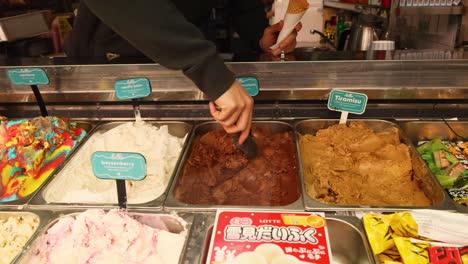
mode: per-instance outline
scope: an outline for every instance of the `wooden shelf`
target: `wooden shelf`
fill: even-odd
[[[366,5],[364,5],[356,3],[349,3],[330,1],[324,1],[323,5],[326,7],[334,8],[339,9],[360,13],[364,9],[370,9],[368,8],[375,9],[387,9],[380,6]]]
[[[464,6],[422,6],[420,7],[399,7],[397,13],[400,15],[463,15],[464,13]]]
[[[419,7],[398,7],[396,12],[400,15],[463,15],[465,11],[464,6],[421,6]],[[350,3],[330,1],[324,1],[324,6],[339,9],[360,13],[364,9],[380,9],[386,9],[380,6],[364,5],[356,3]]]

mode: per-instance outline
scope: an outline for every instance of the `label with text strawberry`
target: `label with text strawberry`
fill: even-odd
[[[272,212],[250,211],[218,211],[212,237],[206,264],[303,264],[312,263],[316,264],[331,263],[331,254],[327,231],[326,219],[323,213],[301,212]]]

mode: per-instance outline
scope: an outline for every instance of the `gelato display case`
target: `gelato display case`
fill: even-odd
[[[90,156],[97,151],[111,151],[134,152],[142,154],[145,158],[147,163],[147,177],[141,181],[127,181],[126,186],[128,203],[129,207],[161,209],[168,189],[172,180],[172,175],[178,165],[182,150],[186,144],[187,138],[192,126],[188,123],[175,121],[171,122],[136,122],[130,121],[128,122],[106,122],[98,125],[83,146],[56,174],[46,188],[29,203],[33,205],[51,205],[64,207],[117,206],[117,191],[113,181],[98,179],[93,174]],[[67,185],[69,189],[61,187]]]
[[[360,220],[353,216],[342,216],[327,214],[326,217],[329,240],[329,245],[331,253],[332,263],[355,263],[359,264],[368,263],[374,263],[374,257],[369,245],[366,240],[364,228]],[[198,256],[192,255],[188,256],[189,263],[205,263],[207,257],[210,245],[210,240],[215,222],[215,214],[205,214],[203,217],[205,218],[203,226],[200,226],[200,230],[204,230],[198,236],[193,237],[200,240],[205,237],[204,243],[200,243],[198,250],[203,253]]]
[[[302,164],[301,170],[304,178],[305,200],[305,205],[308,210],[335,210],[339,208],[377,210],[387,209],[393,211],[414,208],[449,208],[453,205],[447,195],[427,168],[409,139],[404,134],[401,128],[396,124],[388,121],[368,119],[364,120],[357,119],[350,122],[347,127],[338,125],[339,120],[305,120],[296,124],[300,152]]]
[[[33,119],[42,114],[29,85],[18,86],[9,81],[7,70],[19,68],[42,68],[50,81],[38,86],[49,115],[70,120],[86,132],[79,144],[48,171],[48,177],[28,196],[16,201],[0,201],[0,221],[7,221],[10,216],[37,216],[39,221],[12,254],[13,263],[40,263],[45,255],[72,260],[70,239],[84,240],[97,236],[97,241],[83,245],[82,252],[98,258],[110,259],[111,255],[125,261],[135,257],[129,249],[126,254],[114,254],[118,249],[102,249],[114,236],[119,237],[122,233],[114,233],[105,228],[134,230],[134,246],[145,252],[149,259],[166,259],[165,253],[177,258],[169,259],[167,263],[190,264],[206,264],[216,215],[221,210],[261,211],[324,214],[327,222],[330,250],[334,263],[380,263],[373,253],[361,219],[362,213],[390,214],[422,209],[440,212],[468,213],[468,208],[453,195],[453,190],[467,191],[461,166],[467,164],[456,156],[466,150],[461,146],[468,136],[468,62],[454,61],[373,61],[227,63],[228,67],[240,78],[257,79],[259,88],[255,101],[251,136],[257,147],[256,157],[249,157],[234,146],[235,136],[226,134],[211,117],[208,105],[209,99],[180,72],[168,70],[156,64],[130,65],[65,65],[33,64],[0,67],[0,115],[12,120]],[[126,181],[128,211],[118,211],[116,182],[94,178],[90,163],[91,157],[97,150],[142,154],[146,161],[146,178],[141,181]],[[340,113],[328,109],[327,101],[332,89],[363,93],[368,96],[367,107],[362,115],[349,114],[347,124],[338,125]],[[149,96],[135,100],[118,100],[114,90],[115,81],[146,77],[153,89]],[[11,135],[24,135],[25,129],[7,133],[0,125],[0,152],[3,157],[13,157],[16,152],[5,147]],[[2,175],[0,192],[2,196],[17,185],[6,184],[24,177],[13,172],[14,163]],[[435,139],[456,144],[429,148],[423,145]],[[140,241],[151,240],[153,235],[169,242],[160,244]],[[58,249],[51,246],[53,241],[61,241]],[[437,157],[433,164],[427,160]],[[2,158],[0,169],[6,164]],[[230,263],[223,260],[216,264]],[[126,248],[124,243],[115,243]]]
[[[285,122],[271,121],[254,121],[252,128],[252,137],[257,147],[257,155],[249,159],[243,153],[236,149],[233,143],[234,138],[225,133],[217,123],[213,122],[203,123],[196,126],[193,133],[190,145],[178,170],[165,205],[167,210],[182,209],[207,211],[227,207],[259,208],[300,210],[303,208],[300,189],[300,182],[298,170],[298,163],[292,126]]]
[[[63,165],[63,164],[81,144],[88,133],[90,133],[95,126],[94,122],[75,121],[51,116],[52,117],[18,118],[0,120],[1,141],[0,142],[2,161],[0,167],[0,174],[2,185],[0,199],[1,206],[6,206],[15,207],[25,205],[34,195],[47,181],[51,175]]]
[[[135,213],[122,211],[115,209],[107,211],[100,209],[91,209],[84,211],[73,212],[69,211],[50,211],[48,222],[38,233],[17,263],[56,263],[65,261],[71,263],[75,263],[79,261],[107,261],[111,260],[115,263],[137,262],[142,263],[177,263],[181,261],[193,219],[193,215],[184,215],[176,216],[165,214],[145,213],[141,212]]]
[[[29,212],[5,211],[0,211],[0,243],[1,241],[0,251],[2,258],[2,263],[9,263],[14,261],[22,253],[23,249],[28,243],[37,231],[41,222],[39,215]]]
[[[468,205],[468,147],[466,135],[468,134],[468,122],[464,121],[454,122],[448,120],[447,125],[445,121],[411,121],[404,122],[400,125],[410,141],[416,146],[418,151],[424,159],[428,167],[450,196],[450,198],[457,202],[457,206],[465,210]]]

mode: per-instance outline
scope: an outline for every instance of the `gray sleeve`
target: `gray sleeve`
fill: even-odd
[[[226,91],[232,84],[234,80],[234,74],[225,66],[223,61],[217,54],[215,45],[206,39],[196,26],[188,22],[185,18],[169,0],[139,0],[135,1],[121,0],[106,1],[98,0],[84,0],[89,9],[105,24],[152,60],[170,69],[181,70],[206,94],[212,99],[216,99]]]

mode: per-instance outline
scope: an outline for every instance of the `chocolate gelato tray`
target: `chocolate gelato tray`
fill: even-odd
[[[48,222],[49,216],[47,212],[41,211],[30,212],[26,211],[15,211],[11,209],[0,210],[0,253],[2,263],[14,263],[16,259],[18,259],[37,234],[42,226],[43,226]]]
[[[295,126],[300,160],[300,170],[303,181],[304,204],[307,210],[334,211],[357,210],[392,211],[423,208],[430,209],[455,210],[456,206],[431,173],[409,140],[404,134],[399,126],[391,122],[382,120],[349,120],[347,126],[338,126],[338,120],[306,120],[298,122]]]
[[[257,156],[250,159],[243,153],[235,147],[233,136],[226,134],[216,122],[208,122],[199,124],[195,127],[190,139],[190,143],[183,156],[180,165],[177,170],[166,200],[164,204],[164,209],[182,211],[214,211],[221,208],[254,208],[258,210],[303,210],[297,154],[295,146],[292,126],[284,122],[260,121],[253,121],[251,137],[257,146]]]
[[[333,263],[354,264],[362,264],[375,263],[375,260],[367,240],[362,222],[356,217],[350,216],[327,215],[326,216],[329,240],[330,244]],[[215,218],[215,213],[197,214],[197,223],[196,228],[192,227],[193,231],[192,243],[198,243],[189,251],[185,257],[185,263],[196,264],[205,264],[210,244],[211,236],[213,230]]]
[[[103,123],[96,128],[85,143],[64,165],[41,191],[30,202],[31,207],[52,207],[70,208],[117,207],[117,195],[115,181],[97,179],[92,172],[91,161],[91,154],[97,151],[132,152],[140,153],[145,157],[147,165],[147,177],[141,181],[126,181],[128,203],[128,208],[150,208],[154,210],[161,210],[175,170],[178,165],[192,128],[191,124],[183,122],[173,121],[158,122],[154,121],[146,122],[111,122]]]
[[[73,155],[73,153],[79,149],[87,139],[89,135],[95,128],[97,124],[96,122],[92,122],[76,121],[70,120],[71,122],[75,122],[78,129],[83,129],[86,133],[79,143],[78,142],[74,148],[69,146],[71,139],[52,139],[59,136],[59,135],[55,130],[54,135],[45,134],[43,136],[45,140],[64,142],[60,149],[57,149],[47,157],[43,156],[44,154],[38,150],[34,152],[28,152],[28,155],[32,155],[32,157],[28,157],[26,162],[32,163],[33,159],[41,159],[41,162],[48,163],[40,168],[33,168],[34,173],[42,175],[30,181],[33,183],[21,183],[22,187],[18,187],[17,193],[23,192],[28,193],[22,196],[16,194],[16,198],[14,199],[3,201],[0,198],[0,208],[14,208],[28,204],[34,197],[47,183],[53,176],[58,171],[62,168]],[[37,142],[34,142],[28,146],[25,146],[24,149],[31,148]],[[41,177],[45,177],[47,179],[42,179],[43,183],[37,182]],[[16,183],[8,183],[8,186],[12,186],[15,184],[21,184],[18,182]],[[27,190],[28,188],[32,188],[36,189],[32,192]],[[13,121],[24,120],[22,119],[10,119]],[[40,133],[49,133],[44,130],[41,130]],[[34,165],[31,165],[31,168],[37,166],[34,160]],[[17,153],[15,157],[20,157]],[[28,185],[30,187],[25,187],[24,185]],[[68,151],[68,155],[64,154]]]
[[[58,210],[43,211],[48,213],[48,221],[40,226],[24,251],[17,259],[15,263],[41,263],[47,260],[56,263],[84,263],[83,259],[106,262],[120,263],[154,261],[152,262],[164,261],[164,263],[184,263],[185,256],[192,251],[187,244],[192,236],[192,225],[196,215],[188,213],[167,214],[144,211],[134,212],[130,211],[126,212],[115,209],[110,210],[96,209],[89,209],[85,211],[82,209]]]
[[[452,173],[460,167],[468,168],[468,165],[466,157],[468,157],[468,148],[461,149],[458,147],[464,139],[468,138],[468,121],[447,121],[447,125],[444,121],[410,121],[406,122],[400,122],[400,126],[414,146],[421,148],[423,143],[440,139],[439,143],[443,143],[441,147],[433,146],[437,149],[447,147],[448,152],[457,159],[451,161],[453,163],[442,164],[436,162],[436,167],[442,167],[440,168],[434,168],[435,171],[439,171],[442,176],[439,181],[445,181],[448,179],[442,175],[446,175],[453,179],[459,180],[461,176],[458,177]],[[464,197],[465,201],[468,194],[468,189],[464,188],[456,188],[453,183],[449,183],[445,182],[447,192],[448,190],[450,196],[459,198]],[[457,203],[458,211],[468,213],[468,207]],[[434,158],[434,153],[430,153],[433,151],[422,151],[427,154],[433,154],[429,156]],[[438,157],[443,163],[443,157]],[[466,177],[465,175],[464,185],[466,186]]]

